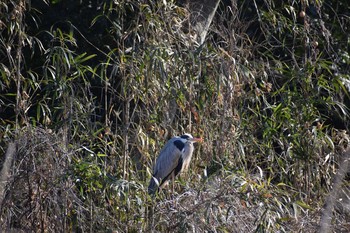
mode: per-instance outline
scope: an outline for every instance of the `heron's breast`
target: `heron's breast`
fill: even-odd
[[[183,168],[182,170],[184,171],[188,170],[189,165],[191,160],[194,149],[193,145],[188,145],[190,146],[185,147],[185,149],[183,153]]]

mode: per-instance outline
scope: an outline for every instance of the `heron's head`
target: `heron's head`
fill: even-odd
[[[204,141],[203,140],[202,138],[197,138],[192,136],[191,134],[185,133],[185,134],[180,136],[180,138],[181,138],[193,143],[200,142]]]

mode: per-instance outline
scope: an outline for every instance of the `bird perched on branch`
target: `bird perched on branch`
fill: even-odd
[[[197,142],[202,142],[202,138],[195,138],[190,134],[184,134],[184,135],[171,138],[166,144],[161,151],[157,159],[156,163],[154,167],[153,173],[148,189],[149,194],[152,195],[154,194],[171,179],[173,179],[180,173],[187,170],[189,166],[194,149],[193,144]]]

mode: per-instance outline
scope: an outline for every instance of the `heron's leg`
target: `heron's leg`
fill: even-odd
[[[174,190],[175,186],[174,181],[175,183],[175,176],[173,172],[172,177],[172,196],[174,194]]]
[[[173,204],[172,202],[173,208],[176,208],[176,201],[174,193],[175,187],[175,175],[173,172],[172,177],[172,192],[171,197]]]

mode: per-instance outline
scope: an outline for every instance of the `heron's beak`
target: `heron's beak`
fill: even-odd
[[[203,142],[203,139],[201,138],[191,138],[190,141],[194,143],[198,142],[201,143]]]

